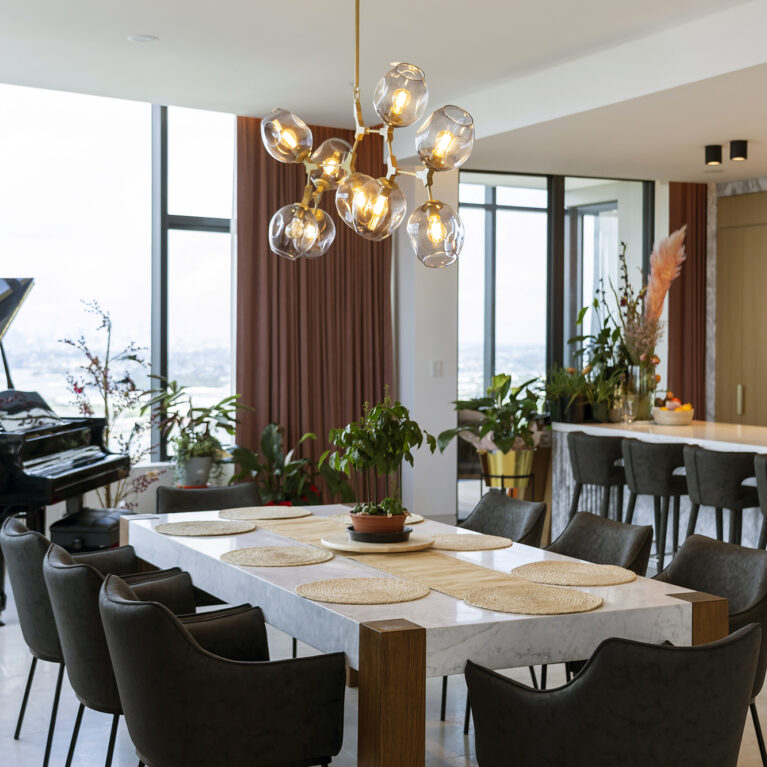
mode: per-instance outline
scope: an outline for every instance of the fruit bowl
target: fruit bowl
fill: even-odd
[[[659,425],[679,426],[688,425],[692,422],[694,415],[694,409],[683,410],[678,408],[674,410],[663,410],[655,405],[652,409],[652,419]]]

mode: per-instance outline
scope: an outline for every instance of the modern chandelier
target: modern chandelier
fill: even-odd
[[[474,124],[470,114],[457,106],[447,105],[435,110],[416,131],[415,147],[423,166],[417,171],[401,170],[392,149],[393,129],[411,125],[423,116],[428,102],[428,90],[423,70],[409,63],[394,63],[376,85],[373,106],[384,124],[379,128],[367,127],[363,121],[359,83],[359,0],[355,0],[355,60],[354,99],[355,133],[353,146],[339,138],[329,138],[313,151],[312,130],[296,115],[284,109],[275,109],[261,122],[261,135],[266,150],[275,159],[284,163],[302,163],[306,169],[307,181],[301,201],[284,206],[273,215],[268,229],[271,251],[289,260],[320,257],[327,252],[335,237],[335,226],[330,216],[318,206],[323,193],[335,190],[336,209],[343,222],[361,236],[374,241],[385,240],[401,224],[407,211],[405,196],[397,184],[397,176],[406,175],[417,177],[426,187],[429,199],[412,212],[407,223],[407,233],[417,256],[427,267],[443,267],[454,263],[463,246],[464,226],[456,211],[449,204],[432,198],[433,172],[453,170],[463,165],[470,155],[474,141]],[[387,155],[387,176],[376,179],[356,169],[356,157],[360,142],[368,135],[383,136]]]

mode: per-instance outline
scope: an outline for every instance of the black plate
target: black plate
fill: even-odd
[[[409,538],[412,528],[405,526],[401,532],[366,533],[355,531],[351,525],[347,527],[351,541],[363,543],[397,543],[406,542]]]

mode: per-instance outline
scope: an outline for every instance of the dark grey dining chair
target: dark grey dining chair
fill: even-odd
[[[610,496],[613,487],[617,488],[617,503],[615,511],[615,520],[622,520],[623,496],[623,488],[626,482],[624,468],[617,463],[622,459],[622,437],[597,436],[577,431],[568,433],[567,440],[572,472],[575,483],[570,510],[571,520],[578,510],[581,493],[584,486],[594,486],[602,489],[602,497],[600,507],[600,515],[605,518],[609,516]]]
[[[216,487],[196,489],[186,489],[167,486],[161,486],[157,488],[156,499],[156,511],[161,514],[215,510],[253,506],[261,506],[261,499],[257,488],[252,482],[245,482],[223,487]]]
[[[626,765],[664,767],[697,766],[736,767],[761,644],[761,628],[752,623],[724,639],[694,648],[647,644],[618,638],[607,639],[600,644],[581,673],[565,686],[543,691],[535,690],[469,661],[465,674],[474,715],[476,756],[479,767],[507,767],[511,764],[586,767],[594,765]]]
[[[267,662],[258,657],[233,657],[223,654],[228,639],[242,644],[253,634],[259,635],[264,624],[254,619],[250,632],[240,628],[234,638],[211,622],[206,640],[196,635],[170,611],[158,603],[140,601],[131,588],[116,576],[107,577],[99,596],[100,611],[128,729],[140,759],[152,767],[208,767],[221,764],[255,767],[305,767],[328,764],[342,747],[345,680],[345,657],[343,653]]]
[[[482,497],[468,517],[458,526],[475,532],[506,537],[518,543],[536,547],[540,546],[547,508],[544,502],[531,502],[514,498],[499,490],[489,489]],[[441,697],[440,720],[445,722],[448,682],[448,677],[443,675]],[[468,707],[464,723],[464,732],[468,732]],[[532,667],[530,671],[535,684],[538,684]]]
[[[717,539],[723,540],[723,509],[729,509],[729,534],[730,542],[740,544],[741,538],[743,509],[759,507],[757,487],[743,485],[743,481],[754,476],[754,465],[756,454],[752,452],[730,452],[711,450],[695,446],[685,446],[684,457],[691,508],[687,533],[687,537],[694,534],[699,512],[701,506],[714,507]]]
[[[755,623],[762,627],[762,638],[757,669],[751,696],[750,710],[763,764],[767,767],[767,753],[758,715],[755,699],[763,687],[767,665],[767,552],[718,541],[699,535],[693,535],[684,542],[679,551],[667,568],[656,576],[657,580],[727,598],[729,614],[729,630],[732,632],[748,624]]]

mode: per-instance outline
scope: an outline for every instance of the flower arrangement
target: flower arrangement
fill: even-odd
[[[80,365],[77,372],[66,374],[67,384],[79,413],[87,417],[102,415],[105,421],[103,436],[104,445],[112,451],[128,455],[132,466],[149,456],[150,447],[147,433],[150,427],[149,419],[140,417],[143,392],[136,384],[136,378],[146,373],[148,365],[143,356],[144,349],[131,342],[118,351],[112,349],[112,321],[110,315],[96,300],[82,302],[87,313],[95,315],[99,321],[96,331],[102,334],[103,352],[97,353],[83,335],[75,339],[63,338],[60,342],[77,350],[85,357],[85,364]],[[154,471],[133,477],[128,477],[96,491],[99,504],[107,509],[117,507],[136,508],[136,498],[158,479],[161,472]],[[133,417],[133,423],[127,434],[117,429],[117,423],[125,417]]]

